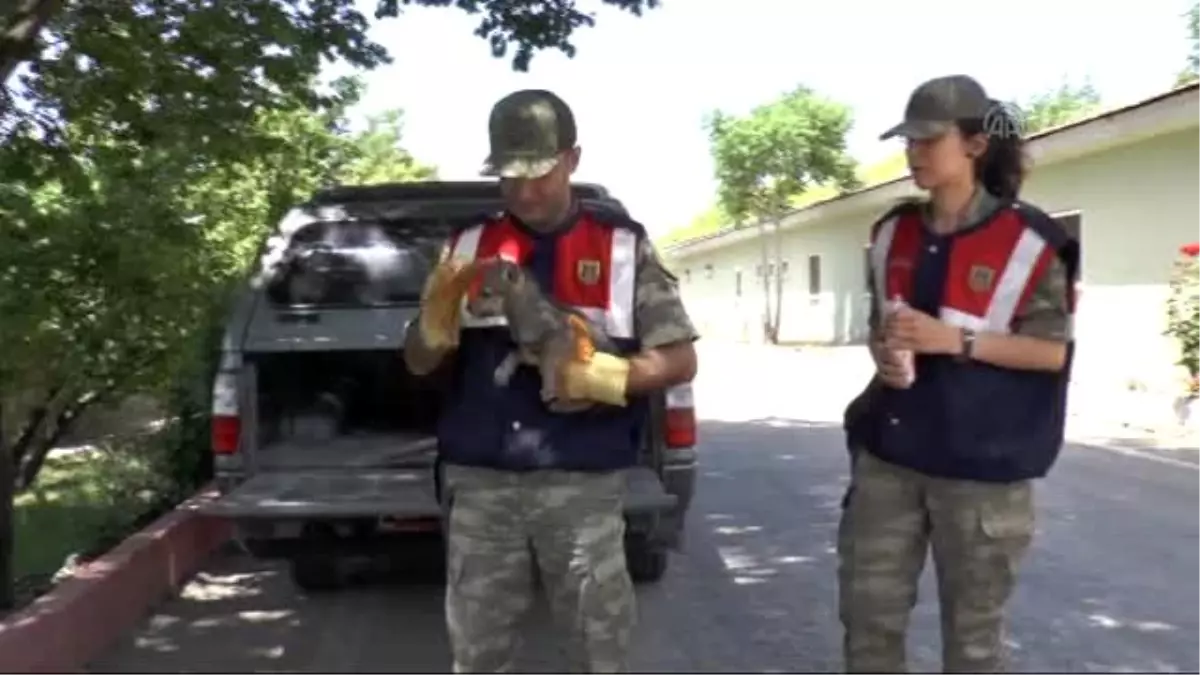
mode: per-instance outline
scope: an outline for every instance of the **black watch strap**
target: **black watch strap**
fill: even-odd
[[[962,348],[959,357],[959,361],[968,361],[973,359],[976,337],[976,333],[973,329],[967,328],[963,328],[961,332]]]

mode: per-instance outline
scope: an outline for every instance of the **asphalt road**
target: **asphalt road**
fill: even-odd
[[[637,671],[712,672],[805,672],[838,670],[840,630],[836,621],[833,538],[847,465],[838,431],[829,424],[773,420],[707,421],[703,426],[703,473],[683,552],[675,556],[666,580],[640,590],[640,624],[632,666]],[[1198,668],[1198,476],[1195,467],[1091,448],[1071,447],[1040,489],[1040,527],[1010,611],[1016,669],[1039,672],[1195,672]],[[304,597],[293,590],[280,566],[231,555],[219,559],[116,649],[93,665],[93,672],[299,671],[322,672],[438,672],[449,668],[441,611],[442,592],[436,567],[384,575],[334,595]],[[912,670],[939,670],[936,604],[929,570],[910,636]],[[525,667],[555,672],[561,660],[543,612],[531,618]]]

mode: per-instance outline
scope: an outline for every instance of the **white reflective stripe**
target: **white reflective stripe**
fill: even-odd
[[[887,276],[888,258],[899,218],[894,217],[881,224],[871,249],[871,256],[876,298],[876,302],[880,308],[880,317],[885,313],[888,301],[887,290]]]
[[[693,389],[691,383],[686,383],[671,387],[666,390],[666,407],[671,409],[694,408],[694,402]]]
[[[483,225],[481,224],[462,231],[458,236],[453,249],[451,256],[456,259],[466,262],[470,262],[475,259],[483,230]]]
[[[958,327],[975,331],[992,330],[988,326],[986,319],[963,311],[943,306],[939,311],[939,318],[946,323]]]
[[[464,308],[462,319],[460,324],[461,328],[466,329],[494,327],[503,327],[509,324],[504,316],[484,317],[480,318],[470,314]]]
[[[239,413],[237,383],[237,374],[233,372],[218,372],[214,380],[212,392],[212,415],[217,416],[237,416]]]
[[[1003,333],[1009,332],[1021,298],[1036,268],[1039,259],[1047,245],[1043,237],[1031,228],[1026,227],[1013,250],[1005,267],[994,289],[986,315],[986,324],[987,330]]]
[[[610,336],[618,339],[634,337],[634,317],[636,276],[637,236],[634,232],[621,228],[615,228],[613,232],[610,257],[609,280],[609,304],[605,325],[606,330]]]

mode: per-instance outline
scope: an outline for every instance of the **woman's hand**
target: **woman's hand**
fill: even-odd
[[[906,366],[898,357],[895,351],[876,341],[871,348],[871,352],[874,358],[878,377],[887,386],[898,389],[904,389],[911,385]]]
[[[958,354],[962,347],[962,334],[960,329],[913,308],[905,306],[889,313],[884,322],[884,343],[885,351],[911,350],[916,353],[927,354]]]

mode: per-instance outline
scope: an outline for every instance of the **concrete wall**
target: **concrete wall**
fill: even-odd
[[[1181,244],[1196,240],[1200,214],[1196,187],[1200,181],[1200,141],[1193,129],[1033,169],[1023,197],[1053,214],[1080,211],[1083,258],[1083,293],[1077,321],[1080,372],[1109,384],[1144,383],[1168,378],[1175,355],[1173,342],[1161,335],[1165,322],[1165,301],[1171,265]],[[863,340],[867,310],[863,251],[871,222],[881,214],[875,211],[864,211],[785,233],[781,254],[789,266],[784,281],[781,337],[782,341],[844,344]],[[680,274],[685,301],[703,335],[711,339],[757,341],[763,304],[762,279],[754,274],[761,261],[761,244],[754,240],[688,256],[674,256],[670,265]],[[820,292],[809,294],[808,256],[821,257]],[[737,272],[742,274],[741,295],[737,294]]]

